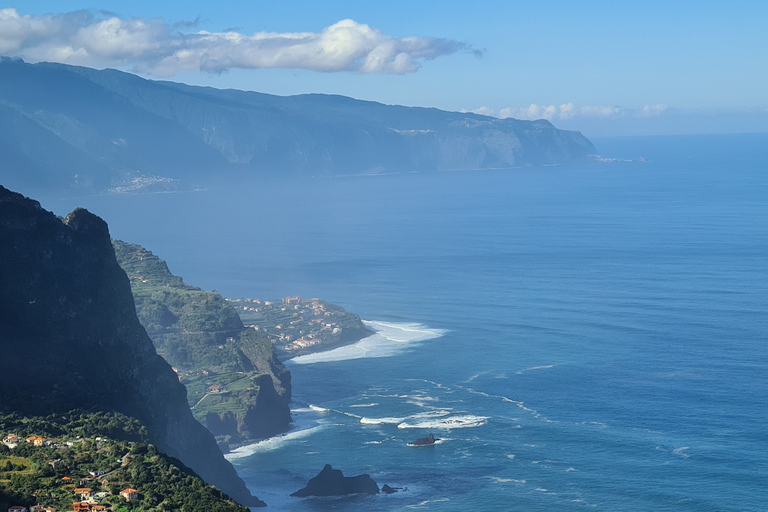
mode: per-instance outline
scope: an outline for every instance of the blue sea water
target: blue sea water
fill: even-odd
[[[286,435],[238,450],[229,457],[252,490],[276,510],[492,510],[765,511],[768,493],[768,136],[762,135],[598,139],[595,143],[602,155],[634,160],[578,166],[449,173],[422,173],[256,182],[186,193],[42,200],[43,206],[61,214],[83,205],[108,220],[113,236],[149,247],[189,282],[233,297],[276,298],[291,295],[324,298],[357,313],[380,333],[369,340],[322,357],[288,362],[294,387],[294,429]],[[328,463],[350,475],[368,472],[378,483],[408,489],[389,496],[301,499],[288,497]],[[434,432],[443,442],[433,447],[408,447],[407,442]]]

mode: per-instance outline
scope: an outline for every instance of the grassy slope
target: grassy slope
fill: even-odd
[[[270,341],[266,336],[245,328],[236,312],[220,294],[203,290],[187,284],[179,277],[172,274],[164,261],[140,246],[117,241],[112,241],[118,261],[129,277],[139,319],[152,339],[159,354],[177,369],[188,392],[188,401],[196,418],[219,436],[223,435],[222,428],[214,429],[210,423],[209,413],[241,415],[257,407],[260,399],[274,405],[272,414],[276,418],[252,418],[249,427],[240,418],[236,428],[242,439],[232,438],[234,442],[273,435],[285,429],[290,418],[287,406],[290,399],[290,374],[276,358]],[[274,389],[282,399],[283,405],[272,399],[273,390],[262,388],[269,383],[260,378],[264,375],[269,375]],[[208,394],[208,388],[215,385],[221,386],[223,394]],[[235,434],[230,427],[229,436]],[[262,412],[269,414],[269,407]]]

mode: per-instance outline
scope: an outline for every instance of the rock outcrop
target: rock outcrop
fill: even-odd
[[[435,444],[436,440],[433,434],[429,434],[426,438],[420,438],[408,444],[411,446],[430,446]]]
[[[344,477],[341,470],[334,470],[331,465],[326,464],[319,474],[315,477],[309,480],[307,486],[291,495],[297,497],[320,496],[340,496],[352,494],[378,494],[379,490],[378,485],[368,474],[364,474],[352,477]]]
[[[229,462],[224,459],[212,435],[193,418],[187,403],[185,389],[168,363],[159,356],[137,318],[128,279],[116,261],[107,226],[103,220],[83,209],[77,209],[62,220],[33,201],[0,186],[0,353],[0,375],[4,376],[0,385],[0,410],[41,416],[73,410],[92,411],[115,411],[136,418],[148,429],[151,442],[167,454],[178,458],[208,482],[215,485],[244,505],[256,506],[264,504],[252,496]]]

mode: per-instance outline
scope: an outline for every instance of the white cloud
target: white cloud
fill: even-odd
[[[603,118],[615,118],[624,116],[624,111],[618,107],[592,106],[585,106],[580,108],[580,113],[582,117]]]
[[[637,113],[637,117],[657,117],[664,113],[668,109],[667,105],[661,104],[655,105],[646,105]]]
[[[529,107],[517,108],[509,107],[501,109],[498,114],[498,117],[503,118],[511,118],[531,120],[542,119],[552,120],[558,111],[554,105],[544,106],[543,105],[531,104]]]
[[[247,35],[235,31],[182,33],[177,31],[181,25],[171,25],[161,19],[123,18],[112,15],[81,11],[40,16],[20,15],[14,8],[0,9],[0,54],[21,57],[30,61],[50,61],[98,67],[107,66],[129,68],[136,71],[162,77],[171,76],[181,71],[198,70],[217,73],[232,68],[300,68],[326,72],[353,71],[364,73],[410,73],[418,70],[422,62],[460,51],[473,51],[466,44],[446,39],[413,36],[398,38],[383,33],[379,30],[353,20],[342,20],[318,32],[281,33],[263,32]]]
[[[559,115],[560,119],[569,119],[577,115],[577,111],[575,105],[572,103],[568,103],[566,104],[561,104],[559,108],[560,111]]]
[[[511,118],[527,120],[536,120],[540,119],[553,120],[567,120],[578,118],[618,119],[631,116],[636,117],[654,117],[662,115],[667,109],[667,105],[647,105],[638,110],[628,109],[617,106],[612,107],[602,106],[583,106],[579,107],[572,102],[558,105],[544,105],[532,104],[527,107],[506,107],[497,111],[488,107],[465,111],[500,118]]]

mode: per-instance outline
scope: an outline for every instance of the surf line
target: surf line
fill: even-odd
[[[514,404],[518,407],[532,414],[533,417],[537,419],[541,419],[547,422],[554,423],[556,422],[554,420],[550,420],[542,415],[537,411],[526,406],[524,402],[514,400],[505,396],[501,395],[490,394],[467,387],[459,385],[455,386],[470,393],[475,394],[489,398],[499,399],[506,402]]]

